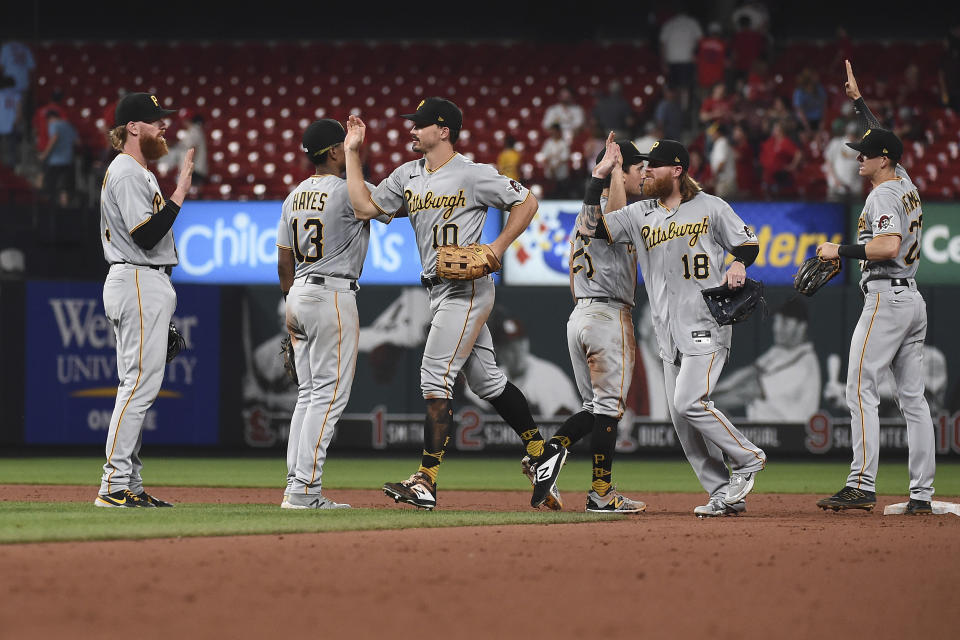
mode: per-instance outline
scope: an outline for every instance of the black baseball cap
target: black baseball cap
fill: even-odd
[[[115,110],[115,121],[114,128],[124,125],[130,122],[144,122],[151,123],[176,113],[176,110],[163,109],[155,95],[139,92],[126,94],[118,103]]]
[[[413,121],[419,129],[434,124],[444,126],[456,131],[461,130],[463,118],[461,110],[451,101],[438,97],[430,97],[421,101],[415,113],[402,115],[401,117]]]
[[[321,119],[310,124],[304,132],[302,142],[303,149],[312,160],[316,159],[335,145],[343,142],[346,134],[345,130],[341,123],[332,119]]]
[[[901,141],[891,130],[876,128],[867,130],[859,142],[846,143],[846,145],[868,157],[886,156],[896,163],[902,158],[903,146]]]
[[[622,158],[622,166],[627,167],[643,162],[644,158],[636,146],[632,141],[621,142],[617,141]],[[596,158],[595,163],[599,165],[605,154],[605,148],[600,151]]]
[[[687,149],[678,141],[667,139],[662,139],[653,143],[649,152],[640,154],[640,158],[648,161],[652,164],[663,166],[681,166],[683,170],[688,170],[690,159]]]

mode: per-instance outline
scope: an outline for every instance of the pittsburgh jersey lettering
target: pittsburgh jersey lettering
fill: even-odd
[[[644,226],[641,230],[641,237],[648,251],[658,245],[674,239],[690,236],[688,243],[690,247],[694,247],[698,244],[700,236],[708,231],[709,223],[709,218],[705,216],[699,223],[686,223],[679,225],[671,221],[666,230],[659,227]]]
[[[466,206],[466,199],[464,189],[459,189],[458,193],[454,195],[435,195],[433,191],[428,191],[425,195],[415,194],[412,190],[408,189],[404,191],[404,200],[406,201],[408,211],[411,216],[420,211],[436,209],[445,209],[443,216],[444,219],[449,219],[455,208],[462,208]]]

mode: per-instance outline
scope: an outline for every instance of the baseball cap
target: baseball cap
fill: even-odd
[[[130,122],[154,122],[176,113],[176,110],[163,109],[156,96],[148,93],[137,92],[125,95],[118,103],[115,110],[115,121],[114,128],[124,125]]]
[[[859,142],[846,143],[846,145],[868,157],[885,156],[898,163],[903,153],[903,145],[899,138],[890,130],[878,128],[867,130]]]
[[[653,143],[650,151],[644,154],[640,154],[640,158],[648,161],[653,164],[657,164],[663,166],[681,166],[683,170],[688,170],[690,161],[689,154],[684,145],[677,141],[668,139],[662,139]]]
[[[459,131],[462,126],[463,115],[459,108],[451,101],[438,97],[430,97],[421,101],[415,113],[402,115],[401,117],[412,121],[420,128],[435,124],[448,127],[453,130]]]
[[[310,124],[304,132],[302,142],[303,149],[311,159],[316,159],[335,145],[344,141],[346,133],[341,123],[332,119],[321,119]]]
[[[623,142],[617,141],[622,158],[622,165],[626,167],[643,162],[643,156],[632,141],[627,141]],[[600,151],[594,163],[600,163],[605,154],[605,148]]]

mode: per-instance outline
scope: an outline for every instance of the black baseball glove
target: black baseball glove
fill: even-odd
[[[171,362],[186,346],[184,337],[178,330],[174,324],[170,322],[168,330],[168,344],[166,360],[167,363]]]
[[[289,378],[295,385],[299,385],[298,375],[296,370],[294,349],[292,343],[291,337],[288,335],[281,340],[281,350],[279,354],[283,362],[283,366]]]
[[[805,261],[800,267],[794,278],[794,286],[797,291],[806,296],[812,296],[823,286],[841,271],[841,262],[840,258],[826,259],[817,256],[813,256]]]
[[[719,325],[735,324],[748,318],[759,304],[766,305],[763,295],[763,283],[746,277],[743,287],[730,290],[726,284],[717,287],[706,289],[701,292],[710,311]]]

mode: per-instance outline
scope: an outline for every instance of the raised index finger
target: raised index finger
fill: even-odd
[[[845,64],[848,78],[848,82],[853,80],[853,73],[852,66],[849,60],[845,60]]]

